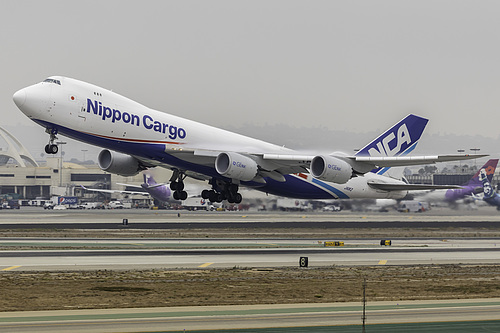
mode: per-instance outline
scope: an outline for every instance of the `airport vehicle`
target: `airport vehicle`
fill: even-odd
[[[3,201],[0,206],[0,209],[20,209],[20,206],[18,200],[6,200],[8,201]]]
[[[299,211],[312,210],[312,206],[308,201],[304,200],[293,199],[287,198],[278,198],[276,202],[276,207],[278,210],[285,211]]]
[[[44,203],[43,208],[46,209],[52,209],[57,205],[51,201],[48,201]]]
[[[323,212],[338,212],[342,210],[342,207],[335,205],[329,205],[322,208]]]
[[[181,202],[181,205],[183,209],[192,210],[213,210],[214,208],[207,200],[200,197],[189,197],[187,198]]]
[[[111,209],[129,209],[133,206],[131,206],[131,203],[127,202],[125,203],[119,200],[112,200],[114,201],[110,201],[106,206],[106,208]]]
[[[213,202],[241,203],[242,198],[238,186],[248,186],[267,193],[287,197],[311,199],[364,198],[403,198],[408,190],[440,188],[450,188],[424,185],[412,185],[383,175],[390,167],[422,164],[476,158],[485,155],[474,155],[404,156],[414,150],[428,120],[415,115],[409,115],[353,155],[338,152],[322,154],[304,153],[280,146],[151,109],[116,93],[89,83],[61,76],[52,76],[41,82],[20,90],[13,95],[13,99],[18,108],[33,121],[45,128],[50,140],[45,147],[47,154],[56,154],[59,148],[55,142],[59,134],[105,148],[98,155],[98,163],[103,170],[126,176],[131,176],[151,167],[160,166],[172,169],[170,188],[179,200],[187,199],[187,193],[184,189],[184,179],[188,177],[208,181],[212,188],[201,191],[202,197]]]
[[[105,208],[103,203],[99,202],[86,202],[81,205],[83,209],[103,209]]]
[[[430,210],[430,205],[428,202],[424,202],[415,200],[404,200],[399,203],[397,211],[402,212],[424,212]]]
[[[44,209],[53,209],[58,206],[65,206],[65,208],[78,209],[83,208],[80,204],[79,206],[78,198],[73,196],[54,196],[49,200],[45,201],[44,206],[43,204]]]

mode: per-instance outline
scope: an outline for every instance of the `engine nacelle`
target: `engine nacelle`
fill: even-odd
[[[341,184],[345,183],[353,176],[353,171],[351,165],[343,160],[332,156],[324,155],[322,156],[317,156],[312,159],[310,166],[311,173],[314,177],[322,180],[336,183]]]
[[[127,177],[136,175],[143,169],[139,161],[135,158],[129,155],[124,154],[104,149],[99,153],[98,158],[98,164],[101,169],[105,171]]]
[[[215,164],[216,171],[220,174],[229,178],[235,179],[243,181],[251,181],[257,174],[258,170],[258,166],[256,162],[251,158],[237,153],[229,152],[225,152],[219,154],[216,159]]]

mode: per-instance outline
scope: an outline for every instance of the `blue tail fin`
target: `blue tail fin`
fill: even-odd
[[[422,134],[429,120],[412,114],[410,114],[392,127],[379,136],[356,153],[356,156],[388,157],[405,156],[415,149],[416,145]],[[386,172],[389,168],[384,168],[380,169],[375,169],[371,172],[382,174]]]

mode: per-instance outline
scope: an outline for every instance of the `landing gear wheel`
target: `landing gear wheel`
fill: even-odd
[[[242,195],[240,193],[236,193],[234,196],[233,201],[234,199],[234,203],[238,204],[242,202]]]
[[[173,198],[176,200],[180,200],[182,201],[187,199],[188,195],[186,191],[175,191],[173,194]]]
[[[45,153],[50,154],[51,154],[50,147],[50,146],[48,143],[45,147]]]
[[[186,191],[183,191],[179,192],[180,201],[181,200],[186,200],[188,196],[187,192]]]
[[[50,154],[57,154],[58,150],[58,146],[55,144],[52,144],[48,145],[49,147]]]
[[[212,186],[212,190],[203,190],[201,194],[203,199],[208,199],[213,203],[219,203],[226,200],[231,204],[238,204],[242,202],[242,196],[238,192],[239,184],[232,183],[228,182],[220,181],[213,179],[210,183]]]
[[[218,194],[215,191],[211,190],[213,191],[209,191],[209,198],[208,198],[210,202],[217,202],[218,198]]]
[[[180,192],[181,191],[183,191],[184,187],[184,183],[181,181],[177,182],[175,183],[177,183],[176,188],[176,190]]]

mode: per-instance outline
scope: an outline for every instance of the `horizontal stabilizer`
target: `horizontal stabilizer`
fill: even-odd
[[[434,155],[432,156],[417,156],[409,157],[411,156],[397,157],[377,157],[361,156],[357,156],[353,158],[356,162],[369,163],[375,165],[379,167],[389,167],[406,166],[413,165],[430,164],[440,162],[446,162],[473,159],[489,156],[487,155]]]
[[[115,184],[120,185],[128,187],[138,188],[142,188],[141,186],[137,185],[129,184],[121,183],[117,183]]]
[[[392,183],[388,183],[373,181],[368,181],[368,185],[373,188],[380,190],[389,191],[402,191],[423,190],[427,190],[448,189],[461,189],[461,186],[453,185],[438,185],[416,184]]]

